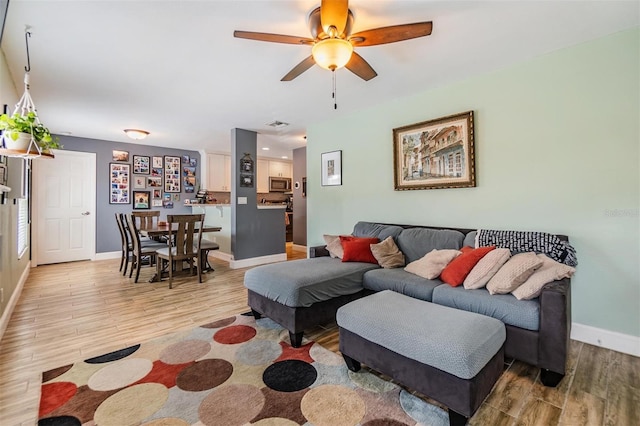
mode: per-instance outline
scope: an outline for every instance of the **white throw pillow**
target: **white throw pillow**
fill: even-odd
[[[575,268],[569,266],[558,262],[550,258],[543,254],[536,255],[543,263],[525,282],[511,293],[519,300],[528,300],[538,297],[541,293],[543,287],[548,283],[565,278],[571,277],[575,273]]]
[[[486,287],[490,294],[504,294],[509,293],[516,289],[530,277],[534,273],[536,269],[542,265],[542,260],[537,257],[533,252],[515,254],[507,261],[487,283]]]
[[[508,260],[511,256],[510,250],[505,248],[498,248],[491,251],[482,258],[474,267],[466,277],[463,284],[465,289],[478,289],[484,287],[497,272]]]
[[[408,264],[405,268],[406,271],[428,279],[433,279],[437,278],[445,267],[455,258],[461,254],[461,251],[449,249],[439,250],[434,249],[421,258]]]
[[[342,259],[344,253],[341,242],[339,236],[335,235],[331,235],[325,234],[323,238],[325,242],[327,250],[329,251],[330,257]]]

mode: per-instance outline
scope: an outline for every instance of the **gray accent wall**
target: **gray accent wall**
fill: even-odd
[[[112,150],[120,150],[129,152],[129,161],[121,163],[131,165],[131,178],[133,178],[133,155],[152,156],[181,156],[186,155],[197,159],[196,173],[197,179],[195,192],[201,184],[201,161],[200,154],[196,151],[183,150],[152,146],[92,139],[68,136],[59,136],[60,143],[64,146],[64,150],[96,153],[96,253],[102,253],[120,251],[121,246],[120,237],[115,220],[115,213],[131,213],[133,209],[133,204],[110,204],[110,188],[109,163],[113,163]],[[184,183],[182,183],[182,191],[180,195],[180,201],[174,201],[174,208],[168,209],[161,207],[151,207],[152,210],[160,210],[161,221],[168,214],[191,214],[191,208],[183,205],[185,198],[195,198],[195,193],[184,193]],[[133,182],[130,182],[130,191],[134,191]],[[148,187],[140,190],[151,191]]]
[[[277,254],[286,253],[285,232],[284,209],[257,209],[257,132],[241,129],[231,129],[231,247],[235,261]],[[254,162],[254,183],[252,187],[241,187],[239,177],[240,159],[248,152]],[[239,197],[246,197],[246,204],[238,204]]]
[[[306,162],[306,147],[302,147],[293,150],[293,180],[294,184],[293,195],[293,243],[297,245],[307,246],[307,198],[303,196],[303,178],[307,177]],[[299,182],[300,187],[295,189],[295,182]]]

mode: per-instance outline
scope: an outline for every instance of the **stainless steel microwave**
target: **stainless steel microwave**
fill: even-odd
[[[281,177],[269,177],[269,192],[287,192],[291,191],[291,178]]]

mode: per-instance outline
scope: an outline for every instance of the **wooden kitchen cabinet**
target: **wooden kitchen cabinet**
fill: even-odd
[[[285,177],[292,178],[292,163],[288,162],[269,160],[269,176],[276,177]]]
[[[231,191],[231,158],[229,155],[219,154],[207,154],[208,165],[207,190],[211,191],[224,192]]]
[[[269,160],[263,159],[257,159],[257,193],[269,193]]]

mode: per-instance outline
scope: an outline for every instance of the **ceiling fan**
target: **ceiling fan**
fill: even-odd
[[[309,25],[312,38],[247,31],[234,31],[234,37],[262,41],[290,44],[312,45],[312,54],[297,65],[283,77],[280,81],[291,81],[310,68],[315,64],[332,71],[344,67],[366,81],[378,76],[376,72],[358,53],[354,52],[354,47],[372,46],[396,42],[430,35],[432,31],[432,22],[422,22],[384,27],[367,30],[351,34],[354,21],[354,17],[348,5],[348,0],[322,0],[321,5],[309,14]]]

